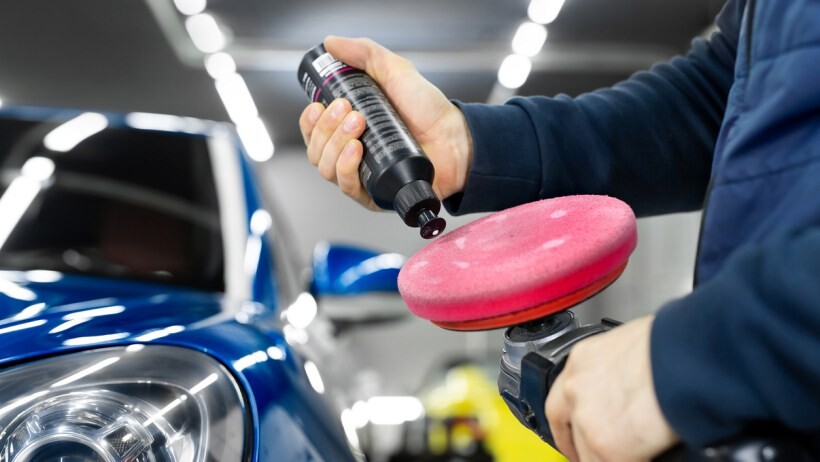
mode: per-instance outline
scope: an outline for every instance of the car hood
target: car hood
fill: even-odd
[[[248,307],[228,300],[222,294],[175,288],[163,285],[45,272],[0,271],[0,364],[82,348],[119,344],[159,342],[168,337],[195,330],[217,323],[233,320]]]

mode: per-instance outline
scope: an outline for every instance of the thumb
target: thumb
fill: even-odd
[[[337,59],[351,66],[363,70],[381,84],[385,84],[394,73],[403,71],[414,66],[409,61],[397,55],[371,39],[365,38],[351,38],[336,36],[327,36],[323,42],[326,50]]]

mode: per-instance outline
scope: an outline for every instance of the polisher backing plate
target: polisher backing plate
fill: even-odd
[[[455,330],[483,330],[509,326],[532,320],[569,308],[602,290],[620,275],[637,243],[636,219],[629,206],[617,199],[606,196],[582,195],[548,199],[519,206],[492,214],[456,229],[424,247],[405,263],[398,277],[399,291],[411,312],[442,327]]]

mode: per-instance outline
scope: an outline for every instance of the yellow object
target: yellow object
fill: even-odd
[[[456,447],[469,443],[469,439],[476,440],[483,436],[486,448],[497,462],[520,462],[524,461],[565,462],[565,458],[518,422],[498,393],[496,384],[483,369],[474,365],[462,365],[448,371],[444,383],[434,389],[423,399],[428,418],[433,422],[442,422],[448,419],[476,419],[482,435],[476,435],[476,429],[465,425],[455,425],[451,433],[450,444]],[[444,452],[448,441],[446,431],[443,425],[431,425],[429,432],[429,443],[431,452],[439,454]]]

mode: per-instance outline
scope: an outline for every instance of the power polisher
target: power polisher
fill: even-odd
[[[583,195],[543,200],[492,214],[454,230],[423,248],[406,262],[398,277],[399,290],[411,312],[443,328],[461,331],[470,331],[506,328],[498,382],[499,392],[516,418],[546,442],[555,447],[546,416],[544,406],[550,388],[561,371],[572,347],[582,340],[617,327],[620,323],[609,318],[583,327],[569,308],[600,292],[619,277],[637,243],[636,219],[629,206],[617,199],[605,196]],[[799,443],[786,438],[757,435],[702,449],[678,446],[655,459],[662,462],[799,462],[813,460]]]

